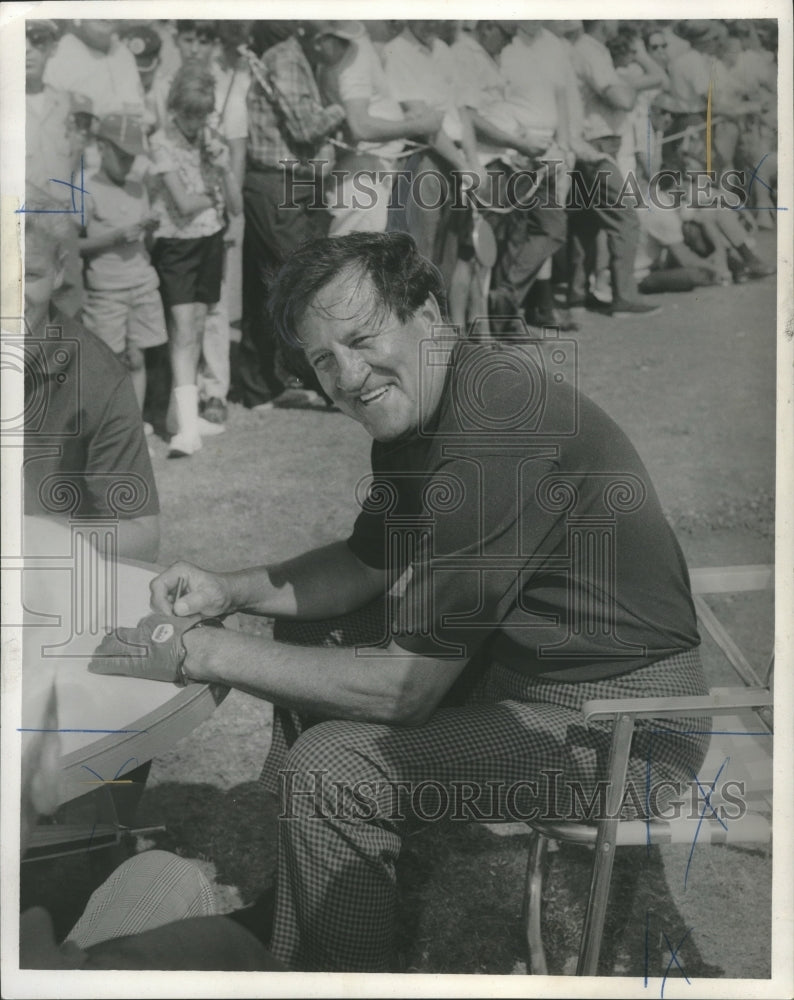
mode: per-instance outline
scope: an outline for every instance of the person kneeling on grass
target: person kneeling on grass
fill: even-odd
[[[228,146],[219,134],[208,128],[207,120],[215,106],[214,79],[210,71],[189,62],[176,73],[167,98],[172,119],[150,137],[157,180],[153,193],[153,206],[160,222],[152,258],[158,273],[168,326],[173,385],[168,425],[174,433],[170,443],[170,458],[190,455],[201,447],[201,436],[223,432],[224,426],[199,417],[197,377],[207,310],[220,299],[224,252],[225,212],[238,215],[242,208],[241,194],[231,166]]]
[[[100,644],[89,669],[183,683],[197,681],[227,684],[275,704],[274,738],[261,780],[282,798],[271,952],[291,969],[370,972],[395,970],[396,868],[407,812],[434,809],[445,789],[460,818],[506,820],[571,811],[582,792],[590,802],[607,761],[610,727],[586,722],[581,709],[586,699],[707,693],[686,564],[645,468],[623,431],[575,387],[563,340],[547,353],[557,367],[546,374],[538,340],[463,340],[445,321],[445,297],[439,274],[407,234],[356,233],[305,244],[286,260],[270,301],[279,335],[312,367],[329,398],[373,436],[371,483],[349,538],[268,566],[218,574],[179,561],[151,582],[153,614]],[[666,739],[654,741],[653,779],[679,783],[698,767],[707,749],[703,720],[665,723]],[[572,532],[589,530],[572,512],[611,526],[608,566],[575,557],[590,544],[573,545]],[[235,608],[277,619],[272,638],[224,630],[221,619]],[[633,745],[628,777],[645,788],[649,732],[661,722],[641,722]],[[145,655],[131,658],[127,641],[142,645]],[[259,935],[270,937],[263,905]],[[554,802],[546,779],[556,774]],[[430,784],[430,802],[417,793]]]

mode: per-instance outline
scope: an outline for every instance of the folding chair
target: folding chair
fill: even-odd
[[[721,843],[766,844],[772,840],[772,662],[763,681],[701,595],[773,589],[774,566],[735,566],[691,571],[692,588],[700,624],[708,632],[733,668],[750,687],[713,688],[708,696],[595,700],[585,703],[583,711],[586,721],[612,720],[614,725],[608,763],[605,817],[592,822],[527,820],[533,834],[529,850],[524,899],[524,920],[528,952],[527,971],[536,974],[548,974],[541,933],[542,880],[545,854],[549,840],[594,846],[595,857],[576,970],[577,975],[597,975],[616,847],[684,843]],[[669,819],[616,819],[625,794],[627,769],[635,721],[642,718],[665,719],[697,715],[713,717],[709,750],[698,777],[701,806],[696,813]],[[733,776],[740,762],[747,812],[730,820],[736,802],[721,799],[717,779],[727,758],[731,760]]]

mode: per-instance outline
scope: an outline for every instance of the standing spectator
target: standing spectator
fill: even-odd
[[[587,271],[586,262],[594,263],[598,232],[606,231],[612,295],[612,301],[607,310],[611,315],[649,314],[659,308],[639,302],[634,275],[634,260],[639,232],[639,224],[635,207],[614,204],[625,180],[616,160],[626,116],[635,106],[636,94],[634,88],[617,74],[606,42],[617,33],[616,21],[586,21],[573,44],[574,66],[578,77],[584,117],[584,138],[596,152],[580,150],[576,165],[577,175],[590,188],[600,172],[605,186],[606,204],[580,205],[575,184],[572,191],[574,209],[569,218],[570,238],[569,306],[578,307],[588,303]]]
[[[157,227],[157,220],[151,213],[146,188],[140,181],[128,178],[134,159],[146,152],[143,129],[139,120],[127,116],[114,114],[101,119],[96,133],[102,166],[89,180],[85,216],[85,234],[79,242],[81,255],[85,260],[86,293],[83,320],[87,329],[105,342],[129,370],[138,403],[142,412],[146,393],[146,371],[144,351],[167,341],[162,302],[158,292],[159,280],[149,258],[144,239]]]
[[[91,99],[94,113],[101,117],[112,112],[144,115],[143,91],[134,57],[126,45],[121,42],[116,34],[118,21],[89,19],[66,22],[68,26],[58,45],[57,50],[47,65],[44,81],[55,89],[71,91],[85,95]]]
[[[436,20],[407,21],[402,32],[384,47],[383,56],[386,73],[393,94],[408,115],[425,114],[429,107],[443,115],[441,130],[430,139],[430,150],[415,154],[406,163],[406,170],[411,180],[409,195],[398,186],[399,198],[405,212],[392,214],[389,229],[404,229],[412,235],[420,249],[441,271],[449,296],[452,321],[457,324],[466,323],[464,304],[468,301],[471,262],[473,254],[470,211],[455,198],[456,182],[450,171],[469,171],[478,176],[480,170],[476,141],[468,113],[461,107],[454,62],[447,44],[437,37],[443,23]]]
[[[57,24],[51,20],[27,20],[26,25],[25,87],[26,91],[26,148],[25,181],[28,192],[36,191],[49,202],[63,209],[71,208],[73,191],[70,185],[79,183],[81,161],[87,137],[76,125],[74,118],[77,107],[87,110],[88,106],[76,95],[56,89],[45,82],[46,69],[56,47],[58,32]],[[64,279],[53,292],[55,305],[68,316],[77,315],[82,307],[83,291],[81,268],[76,240],[79,214],[67,216],[69,220],[70,247],[65,259]]]
[[[550,159],[559,161],[563,170],[574,165],[569,124],[569,78],[555,39],[540,21],[520,21],[514,38],[501,54],[501,64],[507,87],[507,96],[517,110],[522,134],[531,151],[532,163],[548,154]],[[565,185],[560,186],[557,169],[553,168],[548,180],[548,204],[514,210],[507,218],[507,230],[500,241],[502,251],[494,275],[494,284],[507,298],[513,310],[523,315],[529,290],[533,290],[533,303],[527,314],[530,321],[540,326],[554,325],[572,328],[568,320],[555,313],[551,287],[551,258],[566,240]]]
[[[254,69],[247,97],[248,121],[247,161],[243,193],[245,224],[243,247],[243,321],[236,377],[239,399],[249,408],[293,407],[326,408],[323,398],[297,376],[289,375],[277,359],[276,341],[267,305],[270,283],[284,256],[305,240],[326,234],[329,220],[323,208],[322,178],[310,160],[329,162],[332,152],[327,140],[344,121],[345,111],[339,104],[323,105],[307,53],[312,47],[312,28],[287,21],[258,21],[252,29]]]
[[[621,146],[617,158],[618,164],[625,175],[635,168],[637,151],[646,144],[650,102],[657,93],[668,85],[669,79],[660,64],[651,58],[642,40],[638,35],[623,31],[609,41],[608,46],[617,74],[633,88],[636,94],[635,106],[624,120]]]
[[[707,98],[711,76],[711,60],[706,51],[709,47],[708,37],[711,30],[711,22],[704,20],[683,21],[677,28],[677,33],[689,43],[689,47],[670,60],[669,66],[670,90],[689,117],[689,123],[698,124],[705,120]]]
[[[152,153],[158,180],[152,201],[160,223],[152,259],[158,272],[169,334],[173,386],[169,425],[176,431],[171,441],[171,457],[190,455],[201,447],[201,434],[216,434],[224,428],[199,417],[197,375],[207,309],[220,299],[223,262],[223,235],[226,211],[236,215],[241,209],[239,187],[232,171],[227,143],[206,124],[215,104],[214,80],[210,72],[189,62],[178,72],[172,84],[168,100],[171,120],[151,137]]]
[[[331,219],[328,235],[337,236],[354,231],[383,232],[386,228],[389,202],[392,190],[392,177],[387,173],[394,170],[407,138],[418,139],[438,131],[442,120],[441,113],[430,111],[407,118],[393,96],[380,59],[362,24],[354,21],[318,22],[316,40],[320,63],[316,78],[326,103],[341,105],[346,112],[343,133],[351,152],[337,159],[333,175],[340,180],[326,200]],[[355,179],[362,171],[368,174],[370,196],[362,193]]]

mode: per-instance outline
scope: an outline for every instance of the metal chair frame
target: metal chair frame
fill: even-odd
[[[709,834],[698,837],[703,842],[770,843],[772,834],[770,790],[767,810],[751,812],[727,826],[709,816],[671,820],[623,820],[615,818],[623,801],[631,745],[636,719],[666,719],[696,715],[719,717],[733,716],[729,724],[742,727],[736,732],[712,732],[712,745],[720,735],[772,735],[772,662],[763,681],[701,595],[771,589],[774,582],[774,566],[734,566],[691,570],[691,582],[699,620],[748,687],[714,688],[708,696],[593,700],[583,706],[585,721],[613,720],[614,724],[608,762],[606,817],[592,822],[527,820],[533,834],[529,850],[524,900],[524,919],[528,952],[527,971],[536,974],[548,974],[541,933],[543,863],[549,839],[595,846],[595,857],[576,970],[577,975],[597,975],[616,847],[627,845],[691,842],[693,824],[706,822]],[[753,709],[757,732],[747,728],[735,713]]]

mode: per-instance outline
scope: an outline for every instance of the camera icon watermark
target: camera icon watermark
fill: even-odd
[[[5,444],[13,444],[15,438],[30,441],[38,435],[45,435],[49,438],[69,438],[80,436],[82,423],[82,390],[79,374],[81,345],[77,339],[64,337],[61,325],[46,325],[43,336],[34,336],[20,317],[0,319],[3,333],[0,337],[0,365],[2,369],[4,384],[2,413],[0,417],[0,432]],[[57,424],[46,420],[56,390],[60,401],[66,401],[68,411],[61,414]]]
[[[439,368],[455,370],[450,386],[452,411],[442,430],[445,441],[480,439],[502,444],[507,438],[534,441],[538,439],[569,438],[577,433],[579,424],[578,385],[578,344],[573,338],[560,337],[558,328],[545,327],[540,337],[533,335],[521,317],[509,317],[510,328],[496,340],[486,336],[490,324],[506,317],[474,319],[466,336],[456,347],[457,334],[447,326],[439,326],[432,337],[420,342],[419,372],[423,399],[430,380],[437,377]],[[422,412],[419,427],[420,436],[434,436],[438,431],[435,413]]]

